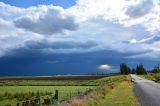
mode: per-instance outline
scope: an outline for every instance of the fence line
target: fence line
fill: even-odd
[[[17,103],[16,106],[55,106],[53,105],[57,103],[55,102],[61,101],[72,98],[73,96],[77,95],[81,95],[82,93],[79,88],[76,92],[71,92],[66,95],[66,97],[61,100],[60,97],[59,90],[55,90],[55,92],[51,94],[42,96],[38,95],[33,99],[32,100],[28,100],[24,101],[21,103]],[[91,89],[87,89],[86,92],[91,91],[89,90],[94,90],[90,88]],[[6,104],[8,105],[4,105],[7,106],[13,106],[10,104]]]

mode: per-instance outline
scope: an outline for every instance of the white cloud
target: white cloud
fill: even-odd
[[[130,43],[137,43],[137,40],[136,39],[132,39],[131,38]]]
[[[9,5],[2,2],[0,2],[0,17],[3,19],[8,20],[12,20],[18,17],[18,16],[22,16],[20,15],[25,14],[24,11],[26,9],[22,8],[21,8]]]
[[[154,36],[158,36],[155,34],[159,34],[160,26],[160,7],[158,4],[157,0],[149,1],[150,5],[147,0],[78,0],[76,5],[67,9],[51,5],[47,6],[35,6],[27,8],[21,8],[13,6],[8,5],[0,2],[0,12],[3,14],[0,14],[0,44],[5,45],[0,48],[0,53],[5,55],[6,51],[11,51],[16,48],[22,47],[26,47],[26,41],[41,41],[46,40],[46,42],[58,42],[56,41],[70,42],[75,41],[78,45],[85,42],[93,41],[98,45],[94,48],[90,49],[83,49],[75,48],[71,49],[63,48],[66,46],[65,43],[62,45],[61,49],[57,50],[48,47],[43,48],[44,52],[59,53],[64,53],[64,51],[68,53],[74,52],[87,52],[99,50],[112,50],[117,52],[126,53],[139,53],[152,50],[157,55],[159,50],[156,46],[159,44],[159,40],[157,37],[151,40],[157,43],[150,43],[146,42],[146,38],[150,39],[150,37]],[[49,34],[51,36],[45,36]],[[129,43],[123,43],[127,41]],[[138,11],[138,13],[135,12]]]
[[[8,21],[5,20],[0,18],[0,34],[1,36],[0,37],[2,37],[8,33],[10,30],[12,33],[13,30],[11,29],[14,29],[14,26],[12,22]]]
[[[105,70],[113,69],[111,68],[113,67],[107,64],[104,64],[99,66],[98,65],[98,69]]]
[[[157,36],[153,36],[146,38],[145,38],[139,41],[141,43],[146,43],[151,44],[152,43],[159,42],[160,40],[160,36],[155,35]]]
[[[93,18],[102,17],[106,19],[113,20],[117,18],[117,17],[122,18],[124,17],[123,11],[124,13],[123,8],[129,3],[124,0],[78,0],[76,5],[68,9],[68,12],[72,14],[77,17],[78,21],[80,21],[80,22],[88,20]]]
[[[147,31],[149,31],[153,33],[159,32],[160,30],[160,7],[158,4],[158,0],[117,0],[78,0],[76,5],[68,9],[69,13],[72,14],[77,17],[77,21],[81,22],[89,20],[93,18],[101,17],[106,20],[110,20],[114,22],[115,23],[119,23],[127,27],[129,27],[135,25],[140,25],[145,27]],[[154,23],[156,24],[153,24]]]
[[[144,38],[140,40],[137,41],[136,39],[132,39],[128,42],[133,44],[136,43],[149,44],[150,45],[154,43],[160,42],[160,36],[156,35],[154,36],[150,36],[146,38]]]
[[[64,31],[65,30],[76,30],[78,26],[75,22],[74,19],[74,17],[67,14],[66,13],[64,9],[60,7],[51,6],[47,6],[41,5],[43,6],[34,7],[27,9],[27,13],[26,15],[16,19],[14,22],[17,28],[23,28],[30,31],[41,34],[47,35],[51,35],[56,33],[60,33]]]

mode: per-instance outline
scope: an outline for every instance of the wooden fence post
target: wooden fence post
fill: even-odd
[[[55,100],[57,100],[57,102],[59,98],[57,97],[59,96],[58,92],[59,94],[58,90],[55,90]]]
[[[20,106],[20,103],[17,103],[17,106]]]
[[[40,96],[39,94],[37,97],[37,98],[39,106],[41,105]]]

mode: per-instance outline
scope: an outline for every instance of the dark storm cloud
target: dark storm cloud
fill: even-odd
[[[126,13],[127,15],[133,18],[137,18],[145,15],[150,12],[150,11],[153,7],[154,5],[152,0],[140,0],[142,1],[138,4],[133,6],[128,7]]]
[[[46,40],[37,41],[29,40],[30,41],[26,41],[25,44],[27,48],[34,49],[43,49],[47,48],[56,49],[74,49],[72,48],[81,49],[87,49],[98,46],[98,44],[96,42],[92,41],[83,42],[71,41],[60,41],[50,42]]]
[[[38,18],[34,19],[32,18],[35,16],[29,16],[31,17],[26,16],[19,18],[18,19],[14,21],[15,26],[19,28],[21,28],[37,33],[47,35],[51,35],[56,33],[60,33],[64,31],[65,30],[75,30],[79,27],[78,26],[75,22],[74,17],[66,14],[61,13],[61,10],[59,9],[49,8],[48,11],[44,12],[42,12],[40,13]],[[35,12],[36,14],[36,11]]]
[[[96,68],[100,65],[105,64],[110,64],[108,65],[119,67],[120,62],[121,63],[127,63],[131,66],[135,66],[137,64],[143,63],[145,66],[150,67],[154,64],[155,66],[156,62],[144,59],[140,59],[124,58],[129,55],[130,57],[131,53],[120,53],[113,51],[101,51],[84,53],[80,53],[60,54],[43,54],[37,51],[30,51],[27,49],[22,48],[24,49],[18,49],[14,51],[17,51],[16,54],[8,56],[1,57],[0,62],[0,67],[1,71],[0,72],[0,76],[7,75],[46,75],[65,74],[81,74],[92,73],[96,73],[100,71],[100,70]],[[57,62],[53,62],[51,63],[47,61],[49,61],[59,61]],[[117,72],[119,71],[118,69],[113,72]],[[106,72],[110,73],[110,70]]]

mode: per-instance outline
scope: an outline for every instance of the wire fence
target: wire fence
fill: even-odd
[[[9,103],[6,105],[4,106],[54,106],[57,102],[66,101],[64,100],[69,99],[75,96],[76,95],[82,95],[85,93],[80,90],[69,92],[66,93],[65,91],[61,92],[63,91],[60,92],[59,90],[55,90],[53,93],[46,95],[37,95],[35,96],[31,99],[26,100],[19,102],[16,103],[16,105],[9,104]],[[92,87],[92,89],[90,88],[86,88],[86,92],[88,92],[94,90]],[[64,94],[65,93],[67,94]]]

